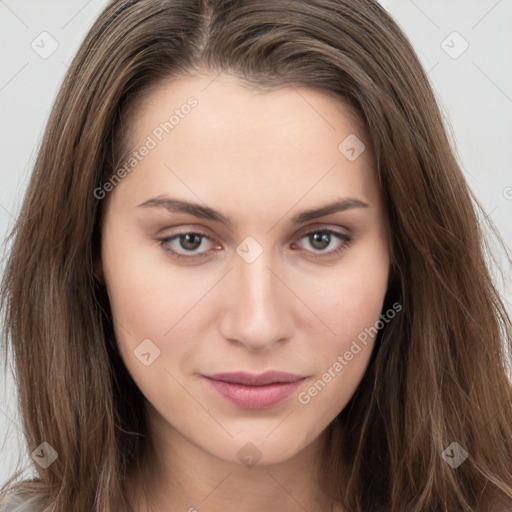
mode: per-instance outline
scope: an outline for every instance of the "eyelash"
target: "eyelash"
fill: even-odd
[[[294,243],[312,234],[325,233],[333,235],[342,242],[341,246],[328,252],[316,251],[318,254],[313,253],[312,257],[315,258],[330,257],[339,255],[349,247],[353,239],[352,237],[342,232],[330,229],[316,229],[305,233],[294,240]],[[195,231],[183,231],[172,236],[158,239],[163,250],[177,259],[186,259],[191,260],[209,257],[208,252],[194,254],[190,256],[187,256],[168,248],[165,244],[184,235],[191,234],[199,236],[203,238],[210,239],[210,237],[203,233]]]

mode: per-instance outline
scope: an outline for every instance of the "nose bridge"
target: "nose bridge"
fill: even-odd
[[[248,258],[238,257],[235,263],[235,270],[233,274],[234,286],[229,288],[232,294],[227,301],[228,306],[224,313],[224,336],[244,344],[251,349],[261,349],[286,337],[286,325],[287,305],[284,286],[274,274],[271,252],[264,250],[257,258],[252,261]]]

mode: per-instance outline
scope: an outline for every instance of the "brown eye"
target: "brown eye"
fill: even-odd
[[[297,240],[307,239],[312,249],[307,251],[313,253],[313,257],[327,257],[339,254],[345,250],[350,244],[352,237],[342,232],[329,229],[319,229],[301,235]],[[324,250],[332,245],[335,247],[330,250]]]
[[[310,244],[316,249],[321,250],[326,248],[330,243],[332,234],[331,236],[329,233],[323,232],[313,233],[308,235]]]
[[[311,248],[306,250],[314,257],[330,257],[340,254],[347,249],[353,238],[342,232],[330,229],[319,229],[302,234],[295,242],[306,238]],[[210,251],[206,250],[202,251],[197,251],[203,244],[204,240],[211,240],[206,234],[197,232],[182,232],[169,237],[159,239],[161,245],[166,252],[177,258],[185,258],[190,259],[208,257]],[[335,246],[329,250],[326,250],[329,246]]]
[[[202,240],[200,235],[196,233],[186,233],[188,234],[179,235],[179,239],[181,247],[187,250],[193,250],[197,249],[200,245]]]
[[[193,252],[200,248],[204,240],[210,240],[208,236],[202,233],[194,232],[183,232],[172,236],[159,239],[161,245],[163,249],[174,257],[179,258],[200,258],[209,256],[208,251],[200,252]],[[169,246],[174,242],[173,249]]]

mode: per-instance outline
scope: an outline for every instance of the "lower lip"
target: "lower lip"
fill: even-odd
[[[292,394],[303,381],[303,379],[294,382],[280,383],[275,383],[259,386],[251,386],[215,380],[205,377],[214,390],[216,391],[232,403],[241,408],[252,409],[265,409],[273,407],[284,400]]]

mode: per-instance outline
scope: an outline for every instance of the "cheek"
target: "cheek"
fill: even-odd
[[[156,369],[165,369],[174,374],[178,364],[187,364],[195,359],[202,346],[200,342],[207,339],[206,331],[215,319],[211,298],[208,296],[218,279],[218,275],[211,275],[201,270],[201,266],[184,268],[171,264],[164,250],[145,241],[137,238],[135,233],[129,234],[128,230],[117,229],[115,233],[123,233],[116,239],[112,236],[104,247],[104,272],[109,291],[109,296],[119,350],[128,369],[143,392],[145,388],[150,388],[157,375]],[[159,378],[169,381],[169,375],[158,371]],[[150,370],[143,364],[151,361]],[[149,352],[151,356],[139,357]]]
[[[367,246],[365,251],[354,252],[343,261],[343,265],[332,274],[327,286],[317,290],[315,306],[321,317],[331,330],[324,338],[322,342],[318,367],[318,373],[298,397],[300,403],[304,406],[314,402],[316,411],[325,422],[332,420],[335,415],[344,408],[357,388],[367,368],[378,329],[383,323],[379,321],[381,313],[386,317],[386,313],[382,309],[387,286],[389,262],[386,246],[376,243]],[[315,300],[314,296],[310,296],[311,301]]]
[[[181,400],[178,387],[172,377],[175,373],[172,360],[183,361],[191,356],[185,353],[189,348],[182,342],[187,336],[187,312],[197,302],[198,290],[190,288],[190,282],[186,283],[182,272],[165,263],[165,259],[156,249],[141,244],[130,246],[125,238],[105,247],[104,256],[104,274],[107,282],[117,344],[122,358],[128,371],[145,397],[152,403],[158,403],[165,395],[167,403]],[[205,285],[199,280],[195,282],[199,288]]]
[[[104,238],[102,258],[104,273],[119,347],[126,361],[134,357],[133,351],[144,339],[159,340],[172,326],[172,321],[179,313],[179,297],[183,295],[179,274],[168,269],[165,273],[161,271],[161,261],[159,251],[148,245],[148,241],[120,225],[112,228]]]
[[[207,281],[199,275],[194,276],[193,271],[181,269],[177,266],[170,264],[166,254],[157,241],[149,241],[139,234],[119,227],[115,231],[116,237],[113,232],[103,250],[103,258],[105,278],[108,284],[110,302],[114,316],[120,328],[125,327],[124,332],[134,333],[135,341],[142,336],[157,339],[168,333],[196,302],[203,289],[207,289]]]
[[[385,294],[387,289],[389,266],[389,257],[387,249],[380,239],[371,240],[353,252],[349,251],[338,267],[321,280],[324,286],[316,287],[315,295],[309,295],[310,300],[314,302],[316,310],[331,330],[331,348],[340,351],[347,349],[351,341],[367,328],[374,325],[378,320],[381,313]],[[310,283],[310,290],[314,289]]]

